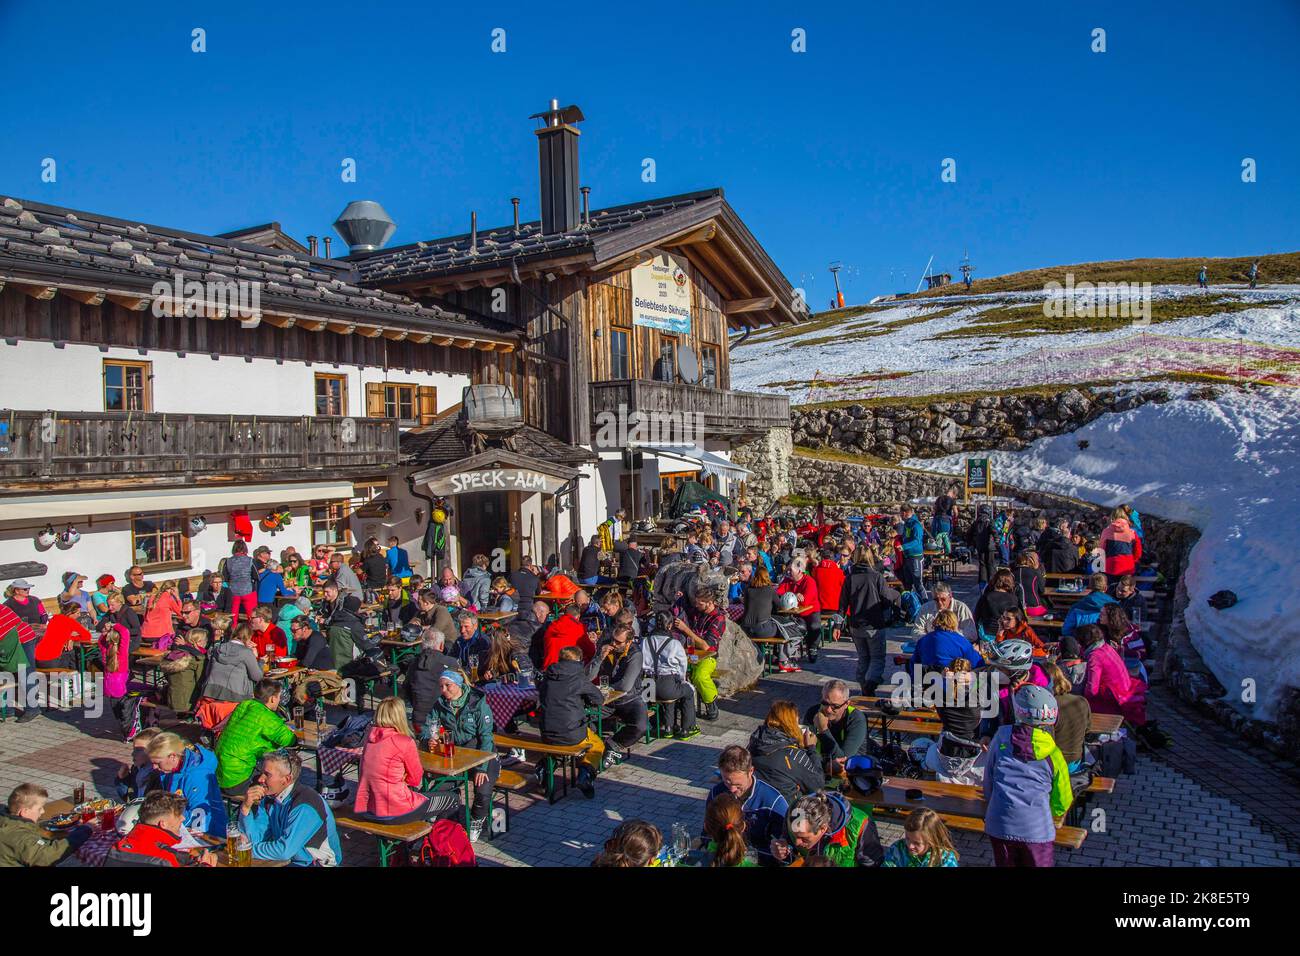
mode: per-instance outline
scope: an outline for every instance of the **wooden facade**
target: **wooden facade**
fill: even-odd
[[[117,487],[135,483],[193,486],[226,481],[235,473],[243,480],[281,481],[314,478],[358,478],[387,476],[398,460],[398,423],[389,419],[102,412],[51,412],[17,411],[8,415],[10,452],[0,457],[0,481],[7,490],[66,490],[73,481],[78,488]]]
[[[479,365],[476,356],[497,357],[495,352],[483,353],[470,348],[417,343],[409,337],[399,342],[382,335],[341,334],[321,324],[318,332],[299,324],[281,328],[267,321],[254,328],[245,328],[235,319],[219,320],[203,316],[155,315],[151,308],[131,309],[107,299],[98,304],[87,304],[65,294],[39,299],[9,286],[0,291],[0,338],[115,346],[125,348],[291,360],[332,365],[353,365],[473,376]]]

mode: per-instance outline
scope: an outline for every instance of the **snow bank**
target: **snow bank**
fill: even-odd
[[[1216,402],[1178,400],[1103,416],[1072,434],[1042,439],[1020,452],[989,452],[995,478],[1015,485],[1068,495],[1103,505],[1132,502],[1141,512],[1190,523],[1203,533],[1190,557],[1186,578],[1190,601],[1186,616],[1193,643],[1234,699],[1247,679],[1257,683],[1257,702],[1238,706],[1257,718],[1270,719],[1286,687],[1300,687],[1300,454],[1300,394],[1287,388],[1252,392],[1229,390]],[[932,460],[908,460],[903,464],[957,474],[962,470],[965,455]],[[1235,607],[1219,612],[1205,604],[1210,594],[1227,587],[1241,599]],[[1090,443],[1084,451],[1076,443],[1084,438]]]

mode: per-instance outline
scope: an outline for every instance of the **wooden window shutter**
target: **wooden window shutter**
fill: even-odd
[[[384,384],[380,382],[368,382],[366,386],[366,417],[377,418],[386,417]]]
[[[417,392],[417,416],[420,424],[425,425],[433,422],[437,414],[437,388],[433,386],[419,386]]]

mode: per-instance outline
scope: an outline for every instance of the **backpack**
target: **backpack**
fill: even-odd
[[[436,822],[429,833],[424,838],[411,858],[411,865],[416,866],[441,867],[476,867],[476,857],[463,825],[451,820],[444,819]]]
[[[912,590],[902,592],[898,606],[900,615],[902,619],[900,623],[910,624],[916,617],[919,612],[921,604],[916,594]]]
[[[120,716],[119,720],[124,740],[130,742],[146,727],[146,715],[143,706],[143,696],[134,692],[123,698],[120,707]]]
[[[350,749],[356,749],[363,746],[372,723],[374,714],[366,712],[349,717],[322,741],[322,745],[328,747],[342,747]]]

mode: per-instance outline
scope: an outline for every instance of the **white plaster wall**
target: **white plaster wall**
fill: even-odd
[[[19,340],[15,346],[0,340],[0,408],[78,411],[103,411],[102,362],[105,358],[152,362],[153,411],[182,414],[260,414],[270,416],[315,415],[315,373],[344,375],[347,380],[348,415],[364,417],[365,383],[386,381],[437,387],[439,412],[459,402],[469,376],[316,363],[222,356],[214,360],[206,353],[188,353],[182,358],[175,352],[110,348],[102,352],[98,346],[70,344],[58,349],[51,343]]]

